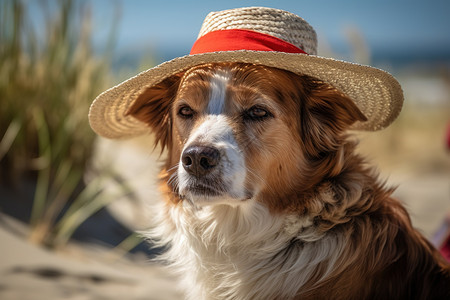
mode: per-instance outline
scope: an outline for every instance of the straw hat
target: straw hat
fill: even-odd
[[[148,88],[177,73],[197,65],[214,62],[238,62],[260,64],[314,77],[332,85],[350,97],[369,120],[354,124],[352,129],[373,131],[387,127],[399,115],[403,101],[403,94],[400,85],[390,74],[375,68],[317,56],[317,40],[315,31],[307,22],[298,16],[288,12],[276,9],[259,7],[250,7],[227,10],[208,14],[201,28],[200,33],[189,55],[173,59],[141,73],[102,93],[94,101],[90,109],[89,118],[91,126],[96,133],[107,138],[125,138],[144,134],[150,131],[145,124],[126,113],[140,94]]]

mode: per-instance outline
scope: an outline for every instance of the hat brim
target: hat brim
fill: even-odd
[[[89,118],[91,126],[96,133],[104,137],[115,139],[135,137],[149,132],[147,125],[131,116],[127,116],[126,113],[141,93],[148,88],[175,74],[201,64],[219,62],[237,62],[259,64],[286,70],[299,74],[309,75],[332,85],[352,99],[366,117],[368,121],[355,123],[351,129],[358,130],[373,131],[383,129],[393,122],[400,112],[403,102],[403,93],[400,85],[394,77],[385,71],[376,68],[328,58],[303,54],[296,54],[276,52],[239,50],[188,55],[174,59],[147,70],[105,91],[96,98],[90,107]]]

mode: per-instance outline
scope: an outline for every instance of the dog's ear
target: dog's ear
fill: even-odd
[[[327,153],[337,151],[342,144],[342,133],[357,121],[366,121],[367,119],[352,100],[342,93],[333,87],[325,83],[306,76],[303,83],[304,91],[304,98],[302,102],[301,117],[301,134],[305,149],[310,158],[319,158]]]
[[[178,89],[182,75],[182,73],[178,73],[147,89],[141,94],[127,112],[127,115],[130,115],[143,122],[149,126],[155,135],[155,146],[160,144],[163,149],[171,144],[171,128],[172,124],[171,119],[170,110]]]

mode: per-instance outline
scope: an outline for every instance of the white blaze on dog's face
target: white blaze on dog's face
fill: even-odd
[[[237,205],[249,199],[258,197],[263,189],[267,189],[270,178],[280,174],[281,170],[292,168],[303,156],[299,148],[292,145],[299,144],[296,130],[298,121],[282,116],[293,115],[282,111],[292,106],[285,102],[285,108],[279,106],[280,99],[272,99],[276,93],[268,93],[273,77],[263,73],[264,69],[221,67],[193,68],[184,75],[172,108],[172,117],[174,121],[174,139],[182,146],[177,170],[178,184],[178,192],[183,198],[196,205],[221,204]]]
[[[245,188],[246,171],[244,153],[240,150],[233,131],[232,120],[226,113],[225,108],[228,87],[232,75],[230,70],[219,70],[207,78],[201,78],[194,72],[188,75],[182,84],[177,101],[175,105],[178,129],[187,139],[184,144],[177,172],[179,193],[184,198],[196,205],[226,203],[231,205],[250,198],[251,194]],[[198,91],[206,86],[207,90]],[[200,86],[198,80],[202,80]],[[189,134],[185,135],[188,129]]]
[[[227,70],[219,70],[209,78],[209,91],[203,91],[201,97],[208,96],[203,100],[206,105],[195,106],[199,99],[189,99],[189,92],[199,93],[197,85],[190,85],[187,79],[180,91],[179,101],[175,107],[179,125],[183,132],[189,125],[190,129],[188,137],[183,147],[178,169],[178,182],[179,194],[196,205],[219,203],[225,203],[232,204],[249,198],[250,196],[244,185],[246,174],[245,162],[243,154],[240,150],[233,133],[232,120],[226,115],[225,106],[228,85],[232,74]],[[191,106],[195,107],[195,111]]]

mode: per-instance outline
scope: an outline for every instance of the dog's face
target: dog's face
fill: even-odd
[[[365,118],[352,101],[333,88],[317,80],[278,69],[249,64],[228,63],[203,65],[176,75],[145,91],[129,111],[131,115],[149,124],[155,133],[158,140],[169,152],[165,173],[167,182],[180,201],[184,199],[197,206],[223,204],[238,205],[252,199],[265,203],[272,210],[279,211],[302,205],[290,203],[292,196],[306,191],[324,178],[340,172],[339,151],[342,146],[342,135],[344,130],[356,121],[364,121]]]

